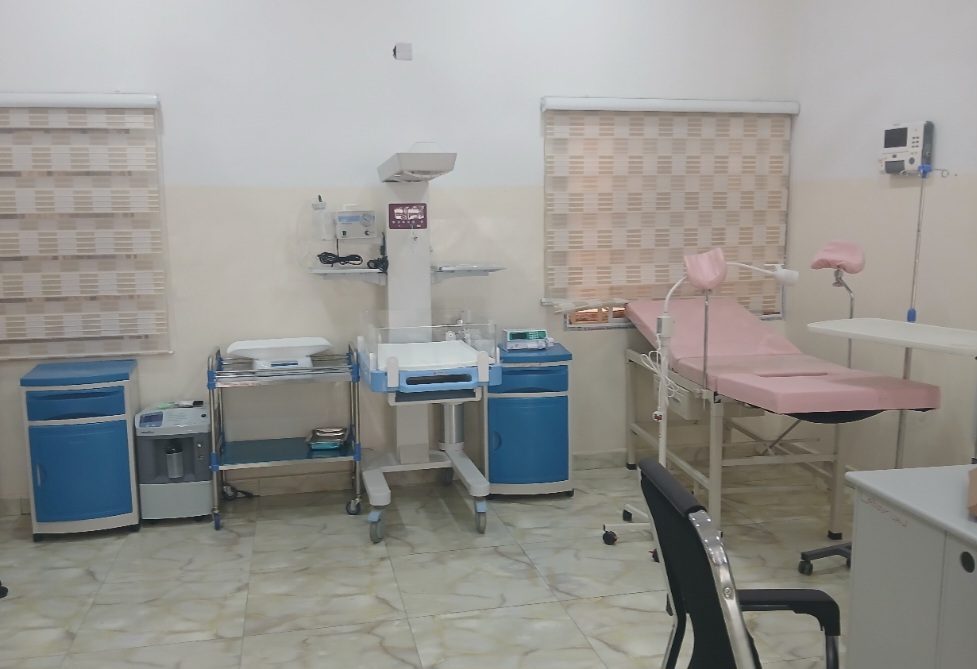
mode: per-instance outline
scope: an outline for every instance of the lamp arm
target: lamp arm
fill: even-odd
[[[668,311],[669,303],[673,295],[678,288],[686,281],[688,277],[687,275],[683,275],[669,290],[665,297],[663,310],[663,314],[667,315]]]
[[[727,266],[733,266],[751,270],[752,271],[773,278],[783,285],[792,285],[796,284],[799,278],[799,274],[794,270],[787,269],[781,264],[772,264],[773,270],[766,269],[738,262],[727,262]]]
[[[757,273],[762,274],[766,276],[774,276],[774,271],[738,262],[727,262],[727,266],[733,266],[742,268],[749,269]]]

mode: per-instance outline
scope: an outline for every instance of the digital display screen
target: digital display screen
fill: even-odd
[[[884,134],[884,149],[893,148],[906,147],[908,143],[908,128],[906,127],[887,129]]]
[[[518,330],[514,331],[507,331],[507,337],[509,341],[526,340],[532,340],[545,339],[546,336],[544,331],[538,330]]]

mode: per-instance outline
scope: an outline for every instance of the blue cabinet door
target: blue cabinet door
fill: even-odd
[[[128,441],[127,420],[115,420],[94,423],[67,425],[29,426],[28,431],[36,520],[40,522],[64,522],[109,517],[133,512]]]
[[[488,458],[489,482],[500,484],[527,484],[565,481],[569,479],[569,448],[568,399],[565,395],[556,397],[520,398],[492,397],[488,398]]]

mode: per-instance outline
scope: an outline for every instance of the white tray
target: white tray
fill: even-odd
[[[329,349],[332,345],[326,339],[319,337],[298,337],[294,338],[268,339],[264,340],[245,340],[232,343],[227,349],[226,354],[258,360],[278,361],[293,360],[310,356]]]

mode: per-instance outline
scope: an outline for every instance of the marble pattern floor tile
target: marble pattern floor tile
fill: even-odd
[[[339,569],[369,561],[388,557],[388,547],[385,542],[374,543],[369,539],[367,525],[363,524],[358,532],[333,533],[317,529],[307,524],[284,521],[259,521],[255,535],[253,551],[250,565],[252,573],[279,571],[299,571],[310,569],[335,567]]]
[[[556,597],[523,549],[518,546],[492,547],[399,556],[391,558],[407,612],[410,617],[504,607],[555,601]]]
[[[587,638],[608,669],[638,669],[660,666],[673,624],[673,619],[665,610],[665,592],[656,591],[632,594],[570,600],[563,602],[564,608]]]
[[[556,541],[527,544],[523,549],[560,599],[571,599],[664,590],[665,586],[662,567],[653,561],[650,552],[654,547],[649,537],[646,541],[624,542],[611,547],[593,539]]]
[[[561,494],[532,497],[508,497],[496,499],[490,502],[490,507],[500,518],[516,541],[521,544],[567,539],[586,539],[600,537],[604,523],[620,521],[621,515],[621,499],[579,490],[571,499]],[[636,497],[633,502],[637,503],[640,490],[635,486]]]
[[[418,669],[422,667],[409,623],[404,619],[302,631],[267,634],[245,637],[240,669],[319,669],[325,667],[341,667],[345,669]]]
[[[488,667],[503,669],[604,669],[605,666],[587,639],[559,603],[497,608],[481,611],[412,618],[411,624],[421,661],[425,669],[484,669]]]
[[[63,655],[10,659],[8,660],[0,659],[0,669],[60,669],[64,664],[66,656]]]
[[[335,563],[312,568],[259,572],[253,573],[247,605],[245,631],[246,635],[303,630],[342,625],[405,618],[404,604],[389,558],[373,558],[345,564]]]
[[[478,547],[490,547],[517,544],[516,540],[496,512],[496,502],[489,502],[486,517],[485,533],[476,532],[474,503],[461,486],[457,484],[448,488],[414,487],[393,496],[392,504],[384,513],[384,541],[391,556],[447,551]]]
[[[229,669],[346,667],[433,669],[574,667],[624,669],[659,665],[673,620],[664,612],[665,593],[661,566],[651,561],[652,536],[646,529],[622,533],[614,547],[602,543],[603,524],[620,524],[623,504],[644,508],[636,472],[620,467],[575,471],[575,495],[501,496],[489,501],[486,534],[475,532],[472,501],[462,486],[420,485],[395,488],[385,515],[385,541],[370,541],[366,497],[360,516],[345,513],[350,491],[290,494],[236,499],[222,504],[222,529],[215,532],[212,523],[179,520],[144,523],[140,532],[114,531],[52,537],[33,543],[29,518],[0,518],[0,577],[11,592],[0,604],[0,669]],[[724,539],[738,587],[817,587],[836,598],[846,619],[850,575],[841,559],[820,560],[809,578],[797,573],[798,552],[826,544],[827,494],[814,487],[796,492],[746,492],[724,497]],[[745,617],[768,669],[813,669],[823,662],[823,636],[806,616],[749,614]],[[742,482],[780,483],[768,467],[735,472]],[[846,505],[844,532],[850,532],[850,508]],[[692,639],[685,640],[682,657],[687,659]]]
[[[222,580],[211,579],[205,574],[189,572],[180,581],[147,579],[105,584],[100,590],[77,633],[71,648],[72,652],[88,652],[193,641],[234,638],[243,635],[245,606],[248,595],[248,575]]]
[[[194,641],[182,643],[154,645],[89,653],[73,653],[67,656],[61,669],[167,669],[171,668],[188,669],[238,669],[241,662],[242,638],[233,638],[208,641]]]

